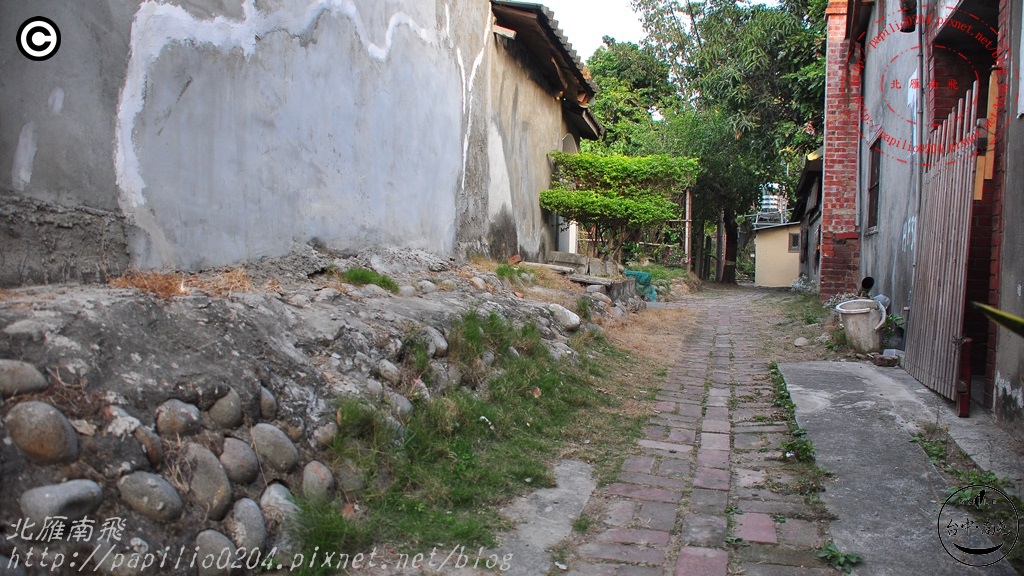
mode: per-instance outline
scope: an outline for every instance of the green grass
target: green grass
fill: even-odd
[[[837,548],[832,541],[819,550],[818,557],[820,558],[838,571],[844,571],[849,574],[853,567],[857,564],[861,562],[861,557],[857,554],[844,552]]]
[[[922,423],[922,433],[911,437],[911,441],[918,444],[936,467],[945,474],[950,485],[946,492],[948,497],[958,492],[957,502],[971,501],[980,494],[984,486],[994,487],[1005,492],[1010,502],[1000,499],[992,499],[992,505],[983,507],[971,507],[970,511],[979,523],[990,522],[997,525],[1001,522],[1010,525],[1016,523],[1024,504],[1012,491],[1013,482],[1001,477],[992,472],[979,469],[969,456],[952,443],[947,428],[931,422]],[[1018,573],[1024,574],[1024,548],[1018,544],[1005,557]]]
[[[918,443],[928,456],[932,464],[938,464],[946,459],[946,453],[945,442],[941,439],[931,439],[923,435],[915,435],[911,437],[911,442]]]
[[[786,383],[776,363],[772,362],[769,367],[770,379],[773,386],[773,405],[781,409],[786,419],[791,425],[791,429],[796,429],[795,414],[795,404],[791,399]]]
[[[572,526],[574,531],[581,534],[587,533],[595,523],[595,519],[584,513],[578,516],[574,521]]]
[[[460,370],[466,383],[473,387],[483,383],[488,373],[488,368],[483,361],[484,353],[489,352],[499,360],[515,360],[514,355],[510,354],[509,349],[515,349],[521,358],[536,358],[543,361],[550,361],[550,355],[541,342],[541,336],[535,325],[529,322],[518,328],[509,324],[494,312],[485,317],[473,312],[464,315],[449,331],[449,361]]]
[[[791,462],[792,469],[798,473],[797,481],[780,489],[784,493],[797,493],[803,495],[807,503],[820,515],[824,516],[826,512],[820,500],[819,493],[824,490],[824,480],[832,474],[815,464],[815,448],[805,429],[799,427],[796,421],[795,412],[796,406],[791,397],[784,378],[776,363],[772,362],[769,367],[769,375],[772,385],[773,405],[779,409],[776,419],[787,422],[790,430],[790,438],[780,443],[783,459]]]
[[[576,344],[589,346],[578,363],[555,361],[543,345],[535,325],[514,326],[493,313],[487,316],[468,312],[449,329],[449,360],[462,371],[463,379],[480,387],[477,392],[458,387],[428,400],[414,400],[414,409],[399,431],[380,411],[354,398],[339,399],[336,413],[340,431],[332,446],[335,466],[350,462],[365,474],[367,487],[358,497],[360,512],[345,518],[342,502],[301,504],[294,534],[308,556],[317,545],[333,551],[354,553],[365,549],[368,542],[385,542],[414,550],[443,543],[476,546],[493,546],[496,532],[508,526],[494,508],[513,497],[533,489],[553,486],[555,481],[548,463],[566,454],[566,442],[592,434],[608,434],[618,442],[631,443],[640,433],[640,419],[616,414],[620,400],[601,388],[613,385],[603,380],[624,355],[596,337]],[[616,466],[624,451],[617,448],[599,457],[585,452],[595,447],[589,445],[578,448],[602,475]],[[406,338],[406,361],[412,368],[423,363],[417,338],[413,335]],[[488,352],[494,355],[493,372],[482,368],[480,358]]]
[[[793,458],[801,462],[813,462],[815,459],[815,450],[813,445],[810,440],[806,437],[806,430],[797,427],[791,430],[792,439],[781,442],[781,447],[784,453],[787,458]]]
[[[499,278],[514,284],[522,283],[524,279],[529,273],[528,271],[518,266],[506,263],[501,263],[496,268],[495,273]]]
[[[401,364],[404,371],[409,376],[408,380],[420,379],[429,384],[434,380],[431,368],[431,357],[427,335],[421,330],[408,330],[402,339],[402,347]]]
[[[782,303],[782,309],[787,319],[796,324],[808,325],[822,322],[828,317],[829,311],[823,307],[817,294],[799,293],[795,293],[787,297]]]
[[[341,272],[335,272],[335,275],[341,280],[348,283],[360,286],[370,284],[376,285],[393,293],[397,293],[399,289],[398,284],[391,278],[368,268],[355,267]]]
[[[592,313],[590,300],[581,297],[577,301],[576,308],[576,312],[582,320],[589,322],[592,321]]]
[[[825,347],[833,351],[844,351],[848,346],[847,336],[844,329],[839,328],[830,332],[830,340],[825,343]]]

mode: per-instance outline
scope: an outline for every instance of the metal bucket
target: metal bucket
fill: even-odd
[[[857,299],[844,302],[836,306],[836,311],[840,314],[848,345],[855,350],[862,353],[880,352],[882,343],[882,335],[881,330],[885,322],[886,314],[885,310],[877,301],[868,299]]]

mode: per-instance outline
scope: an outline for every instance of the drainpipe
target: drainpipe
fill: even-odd
[[[927,73],[924,63],[925,35],[925,24],[926,20],[924,10],[927,5],[923,0],[917,0],[916,29],[918,44],[918,54],[917,52],[919,84],[917,91],[917,120],[916,124],[917,144],[920,148],[916,155],[917,167],[916,181],[917,203],[915,214],[916,221],[913,247],[914,253],[911,281],[910,305],[913,305],[914,291],[914,286],[919,279],[916,269],[920,255],[919,253],[920,243],[918,242],[924,190],[923,180],[924,172],[924,161],[926,146],[924,141],[927,135],[924,125],[925,120]],[[905,319],[909,320],[910,308],[905,308]]]
[[[926,100],[925,101],[926,71],[924,64],[925,25],[924,10],[926,5],[923,0],[917,0],[917,23],[916,30],[918,38],[918,59],[919,83],[917,97],[918,101],[917,112],[917,144],[921,147],[917,155],[917,203],[916,218],[920,219],[924,188],[923,186],[925,138],[926,134],[924,127]],[[916,270],[917,256],[917,237],[915,233],[914,260],[914,266]]]

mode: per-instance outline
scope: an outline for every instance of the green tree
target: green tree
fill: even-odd
[[[668,111],[654,141],[657,148],[669,154],[697,158],[699,162],[699,171],[695,179],[692,220],[698,236],[694,241],[703,242],[708,223],[714,230],[719,220],[719,214],[723,215],[726,240],[722,281],[730,283],[735,282],[735,268],[738,231],[737,216],[750,205],[752,198],[756,198],[766,178],[761,171],[762,155],[751,139],[738,138],[727,115],[718,110],[698,110],[691,106]]]
[[[682,97],[678,109],[669,112],[658,145],[667,151],[699,155],[703,172],[697,183],[696,196],[704,211],[725,211],[726,251],[722,282],[734,282],[737,233],[736,217],[753,205],[762,189],[771,184],[791,185],[799,171],[798,159],[821,144],[824,86],[824,0],[786,0],[779,6],[752,5],[731,0],[631,0],[648,33],[646,49],[671,67],[669,77]]]
[[[587,143],[587,152],[638,155],[650,149],[650,140],[658,125],[651,114],[676,105],[678,98],[674,87],[669,80],[669,65],[657,59],[650,51],[630,42],[617,42],[609,36],[604,36],[604,43],[587,62],[587,67],[600,89],[592,105],[592,109],[608,130],[599,142]]]
[[[823,123],[824,73],[824,0],[788,0],[779,6],[772,7],[729,0],[631,0],[648,33],[647,45],[650,52],[671,65],[671,78],[685,98],[703,108],[715,108],[728,114],[735,132],[758,139],[770,152],[788,146],[800,146],[809,150],[820,146],[820,129]]]

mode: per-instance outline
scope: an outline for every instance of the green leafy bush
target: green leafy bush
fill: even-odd
[[[552,152],[551,156],[556,164],[552,188],[541,192],[540,201],[542,208],[556,213],[568,220],[575,221],[592,230],[596,242],[595,251],[613,254],[620,260],[624,243],[638,239],[644,231],[658,228],[667,221],[679,218],[681,210],[677,197],[693,184],[698,170],[696,160],[662,155],[632,157],[615,155],[575,154]]]

